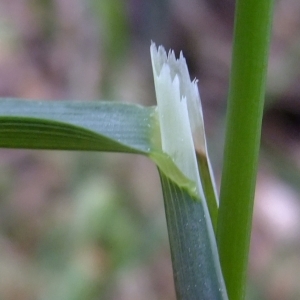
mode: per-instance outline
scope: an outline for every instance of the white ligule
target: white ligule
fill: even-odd
[[[155,44],[152,44],[150,49],[158,109],[161,130],[162,146],[162,150],[170,156],[176,165],[186,177],[196,183],[199,195],[203,200],[203,189],[200,180],[197,165],[194,142],[197,142],[196,146],[205,153],[206,148],[204,134],[203,123],[200,103],[200,99],[196,83],[195,81],[191,82],[185,60],[181,52],[179,60],[177,60],[173,51],[167,55],[163,47],[156,48]]]

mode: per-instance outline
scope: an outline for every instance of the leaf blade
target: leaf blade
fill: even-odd
[[[26,101],[19,99],[0,99],[0,147],[13,148],[46,149],[69,150],[79,150],[102,151],[125,152],[148,154],[155,146],[152,137],[153,124],[155,123],[155,107],[144,107],[136,105],[102,101],[92,102],[48,101],[39,102],[37,101]]]

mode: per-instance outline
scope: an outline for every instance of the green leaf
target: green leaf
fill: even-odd
[[[109,151],[116,152],[126,152],[148,154],[156,147],[159,147],[159,143],[153,139],[154,133],[152,132],[157,126],[155,107],[145,107],[114,102],[106,102],[102,101],[92,102],[50,101],[38,102],[40,101],[28,101],[17,99],[2,99],[0,102],[0,147],[13,148],[42,149],[75,150]]]
[[[168,230],[173,267],[174,277],[177,299],[199,300],[218,299],[228,299],[222,275],[217,251],[216,242],[212,236],[213,229],[211,223],[206,217],[207,213],[203,205],[203,201],[197,201],[197,199],[193,198],[186,188],[181,188],[161,172],[160,173],[163,191]]]
[[[162,183],[172,257],[176,290],[178,299],[227,299],[221,271],[213,229],[204,197],[199,191],[199,177],[195,177],[197,182],[186,175],[177,165],[170,155],[162,151],[160,132],[160,125],[158,121],[158,112],[156,108],[110,102],[46,102],[28,101],[13,99],[0,100],[0,147],[19,148],[83,150],[128,152],[148,155],[157,165],[159,169]],[[191,149],[191,154],[195,150]]]

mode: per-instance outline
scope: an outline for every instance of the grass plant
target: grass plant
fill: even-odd
[[[238,0],[236,7],[235,29],[227,120],[226,140],[222,181],[220,197],[220,207],[208,156],[200,99],[196,80],[191,82],[183,54],[177,60],[173,52],[167,54],[163,48],[151,44],[151,53],[155,87],[158,105],[153,108],[115,102],[27,101],[20,99],[0,99],[0,147],[11,148],[99,151],[133,153],[144,155],[152,159],[158,168],[163,191],[177,299],[221,299],[240,300],[244,299],[253,203],[265,85],[272,16],[272,0]]]

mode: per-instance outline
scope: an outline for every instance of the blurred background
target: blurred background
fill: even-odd
[[[37,151],[0,149],[0,299],[7,300],[82,300],[110,299],[117,300],[175,300],[171,264],[163,204],[158,175],[154,165],[143,157],[136,155],[57,151]],[[203,105],[209,148],[217,182],[220,183],[226,102],[230,65],[234,10],[234,0],[1,0],[0,5],[0,96],[50,100],[79,100],[88,101],[102,99],[154,105],[155,100],[149,49],[151,40],[175,50],[176,56],[182,50],[187,60],[192,78],[198,78]],[[277,0],[276,4],[262,140],[250,257],[248,299],[300,299],[300,115],[300,2],[296,0]]]

